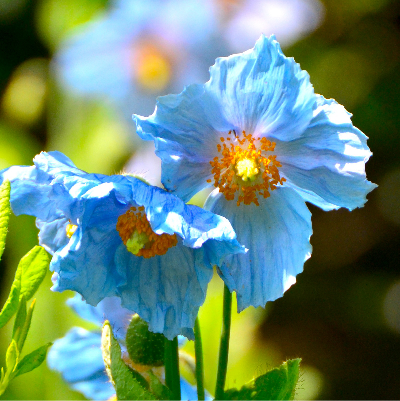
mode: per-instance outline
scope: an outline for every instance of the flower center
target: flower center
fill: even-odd
[[[77,225],[69,224],[66,227],[66,234],[68,238],[71,238],[73,234],[74,234],[78,227]]]
[[[132,207],[125,213],[118,218],[116,228],[120,236],[128,251],[137,256],[141,256],[145,258],[150,258],[157,255],[163,255],[172,247],[177,245],[177,239],[176,234],[171,235],[167,234],[155,234],[151,227],[144,212],[144,206],[137,207]]]
[[[136,49],[135,60],[135,75],[138,82],[144,89],[150,92],[159,92],[165,89],[171,78],[171,66],[168,59],[156,46],[145,43]]]
[[[220,155],[215,157],[210,163],[212,167],[211,173],[214,175],[214,186],[218,188],[224,195],[227,200],[234,200],[236,192],[238,192],[237,205],[239,206],[242,202],[246,205],[254,204],[259,205],[258,196],[260,195],[266,198],[270,196],[270,191],[276,189],[277,185],[281,185],[286,179],[280,177],[278,169],[281,165],[276,159],[276,155],[267,153],[273,152],[276,144],[264,138],[258,139],[249,134],[242,132],[242,138],[239,138],[234,131],[229,131],[228,136],[220,138],[221,143],[217,143],[217,149]],[[213,182],[210,178],[207,182]]]

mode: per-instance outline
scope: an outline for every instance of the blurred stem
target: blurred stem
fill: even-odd
[[[202,344],[200,326],[198,316],[195,321],[194,331],[195,337],[195,350],[196,370],[197,390],[198,400],[201,401],[205,400],[204,383],[204,376],[203,357]]]
[[[165,381],[167,386],[171,391],[173,400],[181,400],[180,376],[179,367],[178,342],[177,336],[171,341],[165,338]]]
[[[224,400],[224,391],[227,369],[229,349],[230,328],[231,324],[232,295],[225,283],[224,287],[223,306],[223,320],[221,338],[219,353],[219,357],[217,379],[215,393],[215,400]]]

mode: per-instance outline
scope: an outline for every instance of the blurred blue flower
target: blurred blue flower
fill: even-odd
[[[151,186],[132,176],[89,174],[76,168],[68,158],[59,152],[41,153],[35,157],[33,166],[14,166],[0,172],[0,182],[7,178],[11,183],[11,206],[15,214],[29,214],[37,217],[37,225],[40,230],[39,241],[53,256],[49,269],[55,272],[53,276],[53,291],[73,290],[81,294],[89,304],[94,305],[106,297],[119,296],[123,306],[138,313],[149,325],[150,331],[162,333],[170,339],[180,334],[193,337],[193,325],[200,305],[204,302],[207,286],[213,274],[212,265],[221,265],[224,258],[231,253],[244,252],[228,220],[193,205],[186,205],[182,200],[160,188]]]
[[[207,199],[205,208],[229,218],[240,240],[249,250],[248,254],[229,256],[218,271],[231,291],[236,290],[238,297],[238,309],[242,310],[250,305],[259,306],[279,297],[295,282],[296,275],[302,271],[304,262],[310,257],[311,215],[304,201],[308,201],[327,211],[345,206],[350,210],[364,205],[367,195],[375,186],[366,180],[365,163],[371,154],[366,143],[367,137],[352,125],[349,113],[339,104],[315,94],[307,73],[291,58],[286,58],[274,37],[261,36],[252,50],[225,58],[219,58],[210,70],[211,78],[205,85],[190,85],[180,94],[158,98],[155,112],[147,118],[135,116],[138,134],[145,140],[154,140],[157,154],[162,159],[162,182],[168,190],[186,200],[205,187],[214,185],[217,189]]]
[[[156,95],[182,90],[187,83],[203,81],[205,68],[214,57],[212,39],[216,31],[217,17],[213,0],[116,0],[111,5],[111,9],[98,19],[82,27],[64,41],[55,57],[55,68],[62,81],[69,87],[76,90],[82,94],[104,96],[116,102],[130,118],[132,110],[142,113],[147,113],[152,109]]]
[[[84,394],[86,398],[97,400],[108,400],[116,394],[106,372],[101,349],[101,331],[89,331],[79,327],[74,327],[62,338],[55,341],[48,353],[47,360],[50,368],[61,373],[65,381],[75,390]],[[95,307],[88,305],[79,294],[70,299],[66,302],[84,319],[96,324],[100,327],[108,319],[113,328],[113,333],[120,343],[124,359],[129,358],[124,346],[124,342],[128,326],[132,316],[133,312],[121,307],[120,299],[116,297],[106,298]],[[197,400],[197,389],[190,385],[185,379],[181,378],[181,386],[182,400]]]

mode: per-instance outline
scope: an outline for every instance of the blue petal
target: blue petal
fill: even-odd
[[[309,76],[306,71],[302,71],[297,63],[293,59],[284,56],[280,47],[274,36],[267,38],[262,35],[252,50],[225,58],[217,59],[215,65],[210,68],[211,79],[205,86],[206,91],[213,93],[218,100],[224,118],[241,131],[243,130],[258,137],[265,136],[286,140],[291,140],[299,137],[311,120],[315,97],[313,88],[309,81]]]
[[[134,115],[138,135],[144,140],[154,140],[156,153],[162,159],[162,181],[164,185],[170,192],[175,193],[186,202],[197,192],[210,185],[205,181],[212,176],[209,161],[218,155],[217,146],[220,137],[236,127],[224,119],[220,109],[221,107],[202,85],[189,85],[180,95],[170,95],[158,98],[155,113],[147,118]]]
[[[113,388],[105,371],[105,369],[100,346],[101,342],[101,334],[98,332],[90,332],[81,328],[74,328],[69,331],[65,337],[55,341],[54,345],[49,350],[47,358],[49,367],[61,373],[64,379],[76,390],[82,392],[88,399],[105,400],[116,394]]]
[[[0,180],[8,179],[11,183],[11,205],[13,212],[17,215],[24,214],[33,215],[44,221],[51,221],[60,218],[60,214],[52,197],[52,189],[51,181],[54,175],[59,174],[66,176],[70,174],[81,175],[85,173],[77,169],[68,158],[59,152],[42,152],[34,158],[34,166],[13,166],[0,172]]]
[[[283,55],[279,45],[274,39],[261,36],[253,50],[226,58],[219,58],[210,70],[211,80],[204,85],[191,85],[178,95],[171,95],[158,98],[156,109],[152,115],[146,118],[134,115],[138,133],[144,140],[154,140],[157,155],[162,159],[162,181],[166,188],[186,201],[203,188],[210,185],[206,181],[212,177],[210,162],[218,154],[217,145],[221,136],[227,134],[230,130],[245,131],[259,137],[266,136],[286,141],[298,138],[308,125],[312,117],[313,107],[316,98],[307,73],[301,70],[297,63]]]
[[[363,206],[366,201],[366,195],[377,186],[366,180],[365,165],[371,154],[367,145],[367,137],[351,124],[350,114],[343,107],[333,100],[327,100],[319,95],[315,105],[314,116],[309,126],[300,138],[289,142],[278,142],[276,148],[277,159],[282,163],[281,171],[287,180],[286,185],[291,187],[298,191],[305,200],[315,204],[325,210],[330,210],[345,207],[351,210],[357,207]]]
[[[81,318],[89,321],[101,327],[106,320],[108,320],[112,327],[114,336],[120,341],[125,342],[126,332],[133,314],[134,312],[122,307],[121,304],[121,299],[117,297],[109,297],[104,299],[95,307],[90,305],[84,300],[80,294],[76,294],[75,297],[68,299],[67,303]]]
[[[213,271],[211,265],[205,266],[203,261],[204,257],[203,249],[191,249],[179,244],[169,249],[167,253],[161,256],[157,256],[147,259],[133,255],[127,251],[124,245],[120,246],[116,253],[116,267],[119,273],[126,276],[125,284],[118,287],[123,306],[138,313],[149,325],[149,329],[154,332],[163,333],[167,338],[172,339],[180,333],[193,339],[193,325],[199,309],[205,299],[207,286],[212,277]]]
[[[49,253],[53,254],[68,244],[69,240],[68,236],[66,234],[66,227],[69,223],[68,219],[62,215],[53,221],[46,222],[36,218],[36,225],[39,230],[39,244],[45,248]]]
[[[249,249],[248,253],[229,256],[220,268],[219,273],[231,291],[235,290],[237,294],[239,311],[243,310],[249,306],[264,306],[267,301],[272,301],[282,296],[285,291],[295,282],[295,278],[303,269],[304,262],[310,257],[311,247],[309,240],[312,233],[311,222],[311,214],[305,204],[304,200],[293,190],[289,188],[276,188],[268,199],[259,199],[260,206],[243,204],[238,207],[235,201],[228,201],[216,190],[207,199],[205,207],[228,218],[238,233],[238,239]]]

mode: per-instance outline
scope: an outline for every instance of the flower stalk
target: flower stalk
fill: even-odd
[[[171,341],[165,338],[165,381],[167,386],[171,391],[173,400],[181,400],[180,376],[179,365],[178,343],[177,336]]]
[[[201,401],[205,400],[204,381],[204,371],[203,358],[202,343],[200,327],[198,316],[195,321],[194,331],[195,335],[195,352],[196,368],[196,372],[197,390],[198,400]]]
[[[225,283],[224,287],[223,306],[223,318],[219,356],[217,379],[215,393],[215,400],[224,400],[224,390],[227,370],[229,349],[229,345],[231,322],[232,295]]]

